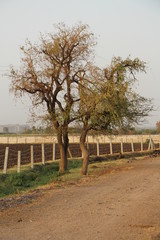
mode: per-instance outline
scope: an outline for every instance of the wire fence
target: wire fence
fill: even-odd
[[[48,161],[60,159],[60,153],[59,148],[57,143],[51,143],[53,144],[45,143],[40,144],[0,144],[0,170],[3,170],[4,175],[7,173],[7,169],[19,164],[21,165],[30,164],[33,169],[35,163],[40,163],[44,164]],[[151,137],[147,143],[140,142],[136,143],[132,141],[128,143],[122,141],[117,143],[113,142],[107,143],[99,143],[99,141],[96,143],[91,143],[87,142],[86,145],[89,151],[89,154],[97,156],[107,154],[112,154],[134,152],[146,151],[152,149],[159,149],[159,143],[154,143]],[[80,149],[80,145],[76,143],[70,143],[68,151],[68,157],[72,158],[83,157]]]

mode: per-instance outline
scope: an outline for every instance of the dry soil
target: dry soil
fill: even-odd
[[[147,158],[130,162],[118,170],[113,170],[106,174],[89,180],[85,180],[78,184],[69,186],[62,187],[59,189],[53,187],[43,190],[41,195],[31,203],[22,205],[2,211],[0,214],[0,240],[90,240],[118,240],[122,239],[127,240],[147,240],[151,239],[156,240],[160,239],[160,157],[155,158]]]

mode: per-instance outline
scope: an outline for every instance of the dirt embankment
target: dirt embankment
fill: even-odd
[[[117,169],[113,169],[107,174],[92,179],[86,178],[79,184],[58,189],[51,187],[45,190],[31,203],[0,212],[0,239],[3,240],[50,240],[84,240],[117,240],[121,239],[126,240],[147,240],[151,239],[156,240],[160,239],[160,157],[157,158],[147,158],[144,160],[129,161],[126,165]]]

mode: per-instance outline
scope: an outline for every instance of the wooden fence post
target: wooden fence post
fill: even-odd
[[[123,139],[121,137],[121,152],[123,155]]]
[[[134,151],[134,146],[133,139],[131,139],[131,147],[133,153]]]
[[[99,149],[99,140],[97,140],[97,156],[101,155],[100,154]]]
[[[141,138],[141,151],[143,151],[143,138]]]
[[[153,139],[151,137],[151,150],[154,150],[155,149],[155,145]]]
[[[17,168],[17,173],[20,173],[21,169],[21,151],[18,151],[18,155]]]
[[[52,160],[55,161],[55,155],[56,151],[55,153],[56,147],[55,141],[53,144],[53,153]]]
[[[72,157],[72,155],[70,150],[68,146],[68,152],[71,159]]]
[[[34,156],[33,145],[31,145],[30,149],[31,147],[31,169],[35,168],[34,167]]]
[[[149,151],[151,147],[151,136],[150,138],[148,148]]]
[[[40,146],[42,146],[42,164],[45,165],[45,154],[44,143]]]
[[[152,138],[151,139],[151,150],[155,149],[154,148],[154,146]]]
[[[110,140],[110,153],[112,156],[113,152],[112,140]]]
[[[7,172],[8,159],[9,151],[9,147],[6,147],[5,152],[4,165],[3,174],[6,174]]]

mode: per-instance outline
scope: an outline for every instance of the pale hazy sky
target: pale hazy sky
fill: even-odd
[[[29,120],[28,108],[29,104],[27,100],[23,105],[20,100],[15,103],[13,95],[9,95],[9,88],[10,80],[4,76],[10,65],[19,68],[20,52],[20,46],[24,45],[26,37],[33,42],[39,40],[40,32],[45,33],[54,31],[53,24],[63,22],[70,26],[80,21],[90,26],[91,30],[95,33],[98,38],[98,45],[96,49],[96,62],[99,66],[103,67],[108,64],[113,56],[120,56],[125,59],[129,54],[133,58],[137,57],[146,62],[148,67],[146,75],[139,75],[139,84],[136,88],[142,96],[153,98],[155,107],[159,108],[152,115],[148,120],[148,125],[155,126],[156,121],[160,120],[160,0],[0,0],[0,28],[1,32],[0,37],[0,80],[1,84],[0,89],[0,124],[18,123],[23,124]]]

